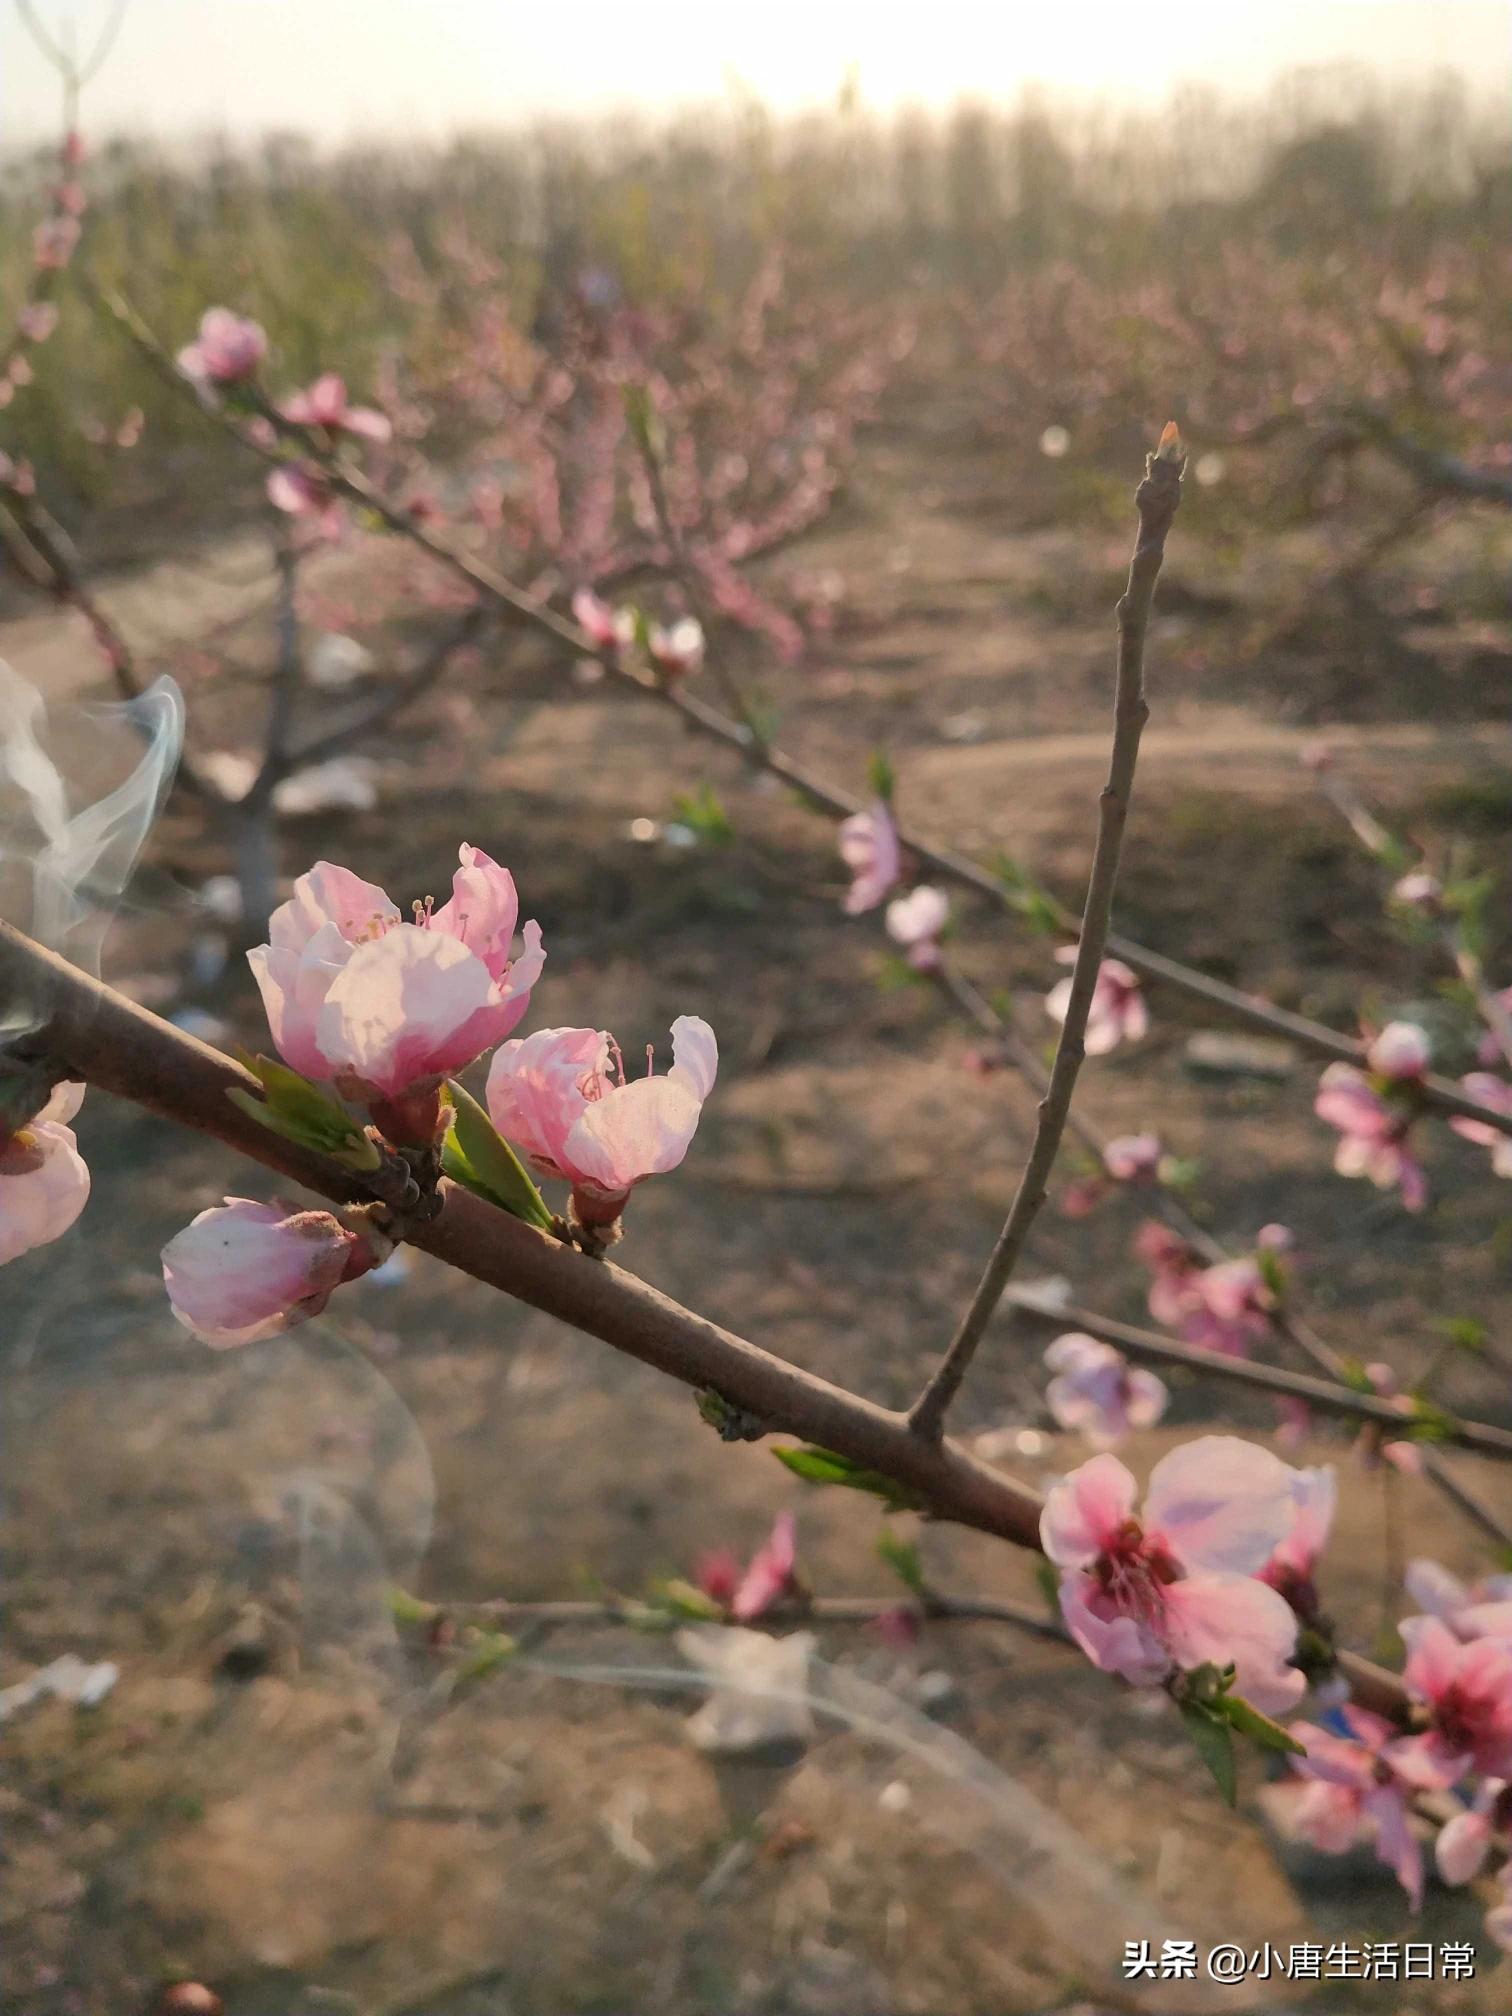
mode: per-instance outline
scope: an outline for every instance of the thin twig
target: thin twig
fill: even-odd
[[[1045,1200],[1051,1171],[1060,1149],[1085,1048],[1085,1032],[1107,942],[1139,744],[1148,713],[1142,672],[1146,631],[1166,540],[1180,500],[1184,461],[1172,427],[1147,462],[1147,473],[1136,494],[1139,529],[1125,592],[1119,603],[1114,735],[1108,780],[1099,800],[1098,833],[1066,1011],[1024,1174],[976,1291],[941,1362],[910,1413],[910,1425],[923,1439],[937,1437]]]
[[[1391,1398],[1361,1391],[1324,1379],[1188,1344],[1071,1304],[1050,1301],[1030,1290],[1008,1291],[1007,1305],[1035,1318],[1102,1339],[1138,1362],[1179,1368],[1276,1395],[1297,1399],[1321,1412],[1358,1420],[1395,1433],[1396,1439],[1411,1439],[1416,1417],[1410,1400],[1403,1406]],[[1442,1441],[1501,1460],[1512,1459],[1512,1431],[1484,1423],[1461,1420],[1435,1408],[1431,1418],[1432,1430]]]
[[[868,1597],[819,1597],[778,1604],[754,1621],[762,1628],[781,1628],[809,1623],[869,1625],[885,1614],[903,1609],[922,1622],[998,1622],[1049,1641],[1069,1645],[1070,1637],[1061,1621],[1043,1610],[1005,1600],[930,1591],[922,1600],[900,1594]],[[481,1620],[502,1628],[556,1629],[598,1625],[627,1625],[641,1630],[690,1621],[650,1602],[626,1598],[609,1599],[437,1601],[420,1605],[426,1623]]]

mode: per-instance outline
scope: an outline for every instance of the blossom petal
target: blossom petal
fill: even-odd
[[[1112,1455],[1097,1455],[1060,1480],[1049,1492],[1040,1520],[1041,1541],[1048,1559],[1062,1568],[1079,1568],[1094,1559],[1132,1516],[1136,1493],[1135,1480],[1125,1465]]]
[[[1152,1471],[1145,1504],[1146,1529],[1157,1533],[1187,1569],[1208,1569],[1243,1575],[1256,1573],[1284,1538],[1292,1521],[1292,1470],[1269,1451],[1234,1436],[1201,1437],[1170,1452]]]

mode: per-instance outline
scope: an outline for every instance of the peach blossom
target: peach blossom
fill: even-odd
[[[320,375],[308,388],[290,396],[281,408],[284,418],[296,424],[382,443],[391,439],[392,427],[388,417],[374,408],[350,406],[344,381],[336,372]]]
[[[537,923],[523,926],[524,952],[510,957],[519,908],[513,877],[481,850],[463,844],[450,900],[437,911],[420,905],[409,922],[381,889],[334,864],[322,862],[295,883],[293,895],[270,919],[270,942],[248,954],[279,1052],[294,1069],[311,1078],[333,1081],[347,1097],[387,1100],[435,1085],[505,1038],[523,1015],[546,958]]]
[[[85,1086],[64,1080],[55,1086],[42,1110],[0,1142],[0,1265],[61,1237],[78,1220],[90,1193],[91,1179],[70,1125],[82,1102]]]
[[[1061,1604],[1070,1633],[1093,1663],[1138,1685],[1159,1685],[1177,1671],[1235,1664],[1237,1691],[1268,1714],[1294,1706],[1306,1683],[1290,1664],[1296,1645],[1297,1621],[1283,1598],[1255,1577],[1288,1532],[1292,1514],[1291,1471],[1268,1451],[1233,1437],[1202,1437],[1173,1451],[1154,1466],[1141,1519],[1134,1516],[1135,1480],[1123,1464],[1109,1454],[1095,1456],[1052,1488],[1041,1517],[1041,1540],[1048,1558],[1061,1570]]]
[[[1085,1045],[1088,1056],[1108,1054],[1124,1040],[1137,1041],[1148,1032],[1148,1012],[1137,975],[1121,960],[1106,957],[1100,965],[1087,1018]],[[1045,1012],[1059,1025],[1064,1023],[1074,981],[1070,975],[1052,988],[1045,998]],[[1055,957],[1063,964],[1074,965],[1078,950],[1071,946],[1059,948]]]
[[[901,850],[896,826],[889,805],[878,797],[864,810],[845,819],[838,830],[838,848],[854,879],[842,905],[847,915],[859,915],[878,907],[901,880]]]
[[[222,307],[212,307],[203,314],[197,339],[178,352],[177,364],[185,376],[202,385],[224,386],[242,383],[253,377],[268,353],[267,336],[259,324]]]
[[[683,1016],[672,1023],[673,1067],[663,1076],[627,1081],[619,1048],[607,1031],[581,1028],[546,1029],[502,1045],[489,1071],[486,1096],[493,1123],[503,1136],[523,1149],[540,1173],[570,1181],[579,1222],[600,1226],[617,1221],[632,1188],[647,1177],[675,1169],[684,1159],[717,1073],[717,1044],[711,1027],[699,1018]]]

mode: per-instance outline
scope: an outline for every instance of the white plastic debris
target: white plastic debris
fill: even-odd
[[[317,638],[307,655],[306,672],[309,682],[317,688],[332,690],[344,688],[370,675],[377,668],[373,653],[351,636],[340,633],[326,633]]]
[[[68,1652],[36,1672],[26,1680],[0,1690],[0,1722],[5,1720],[20,1709],[48,1695],[86,1709],[100,1704],[114,1688],[120,1676],[119,1668],[112,1662],[89,1663]]]
[[[276,812],[297,817],[329,811],[369,811],[378,805],[377,768],[371,759],[341,756],[292,774],[276,786],[272,797]]]
[[[709,1676],[710,1696],[687,1724],[687,1733],[696,1747],[712,1754],[739,1755],[772,1745],[806,1740],[814,1730],[808,1690],[808,1671],[816,1640],[810,1631],[779,1637],[738,1627],[699,1625],[679,1630],[675,1641],[682,1656]]]

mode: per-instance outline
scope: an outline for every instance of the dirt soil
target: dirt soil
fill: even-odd
[[[1066,1652],[993,1625],[934,1627],[911,1653],[855,1627],[819,1633],[842,1716],[782,1757],[716,1762],[686,1736],[699,1696],[669,1641],[617,1629],[558,1633],[453,1692],[433,1655],[393,1623],[389,1586],[451,1601],[641,1589],[717,1543],[752,1550],[779,1506],[797,1509],[804,1573],[821,1593],[887,1591],[869,1500],[805,1492],[762,1447],[721,1446],[680,1388],[427,1260],[343,1291],[326,1319],[270,1345],[214,1356],[173,1324],[155,1270],[162,1240],[225,1190],[270,1194],[262,1173],[99,1096],[79,1123],[96,1190],[82,1228],[7,1271],[0,1320],[7,1604],[0,1685],[68,1651],[121,1667],[100,1707],[37,1704],[4,1725],[0,1985],[16,2016],[122,2016],[178,1977],[213,1982],[235,2016],[560,2016],[1010,2016],[1134,2007],[1117,1976],[1125,1937],[1268,1942],[1475,1938],[1474,1900],[1435,1890],[1419,1926],[1368,1857],[1325,1862],[1279,1843],[1264,1821],[1257,1765],[1228,1814],[1173,1723]],[[551,951],[531,1024],[609,1022],[630,1054],[694,1011],[718,1029],[722,1077],[685,1170],[638,1193],[621,1257],[661,1287],[778,1352],[895,1406],[910,1398],[972,1285],[1021,1166],[1034,1102],[1012,1075],[964,1068],[973,1041],[927,988],[889,987],[877,920],[845,923],[830,831],[666,718],[505,639],[377,749],[380,808],[286,827],[287,872],[329,852],[406,897],[442,892],[461,839],[509,862]],[[1509,562],[1505,527],[1450,529],[1373,585],[1370,607],[1325,597],[1309,627],[1274,640],[1319,542],[1267,535],[1239,562],[1207,537],[1200,489],[1179,524],[1151,649],[1152,704],[1120,913],[1128,932],[1333,1022],[1434,991],[1435,970],[1381,924],[1378,877],[1298,768],[1298,749],[1328,719],[1360,787],[1422,837],[1461,832],[1494,858],[1512,821],[1507,622],[1440,614]],[[779,565],[843,577],[840,621],[798,670],[757,669],[790,746],[854,784],[873,745],[891,750],[908,819],[974,852],[1008,851],[1072,894],[1084,873],[1105,748],[1111,627],[1127,528],[1055,530],[1054,472],[1028,507],[1009,450],[919,416],[877,434],[835,519]],[[1281,1078],[1199,1082],[1183,1066],[1191,1004],[1156,992],[1150,1038],[1086,1069],[1085,1108],[1113,1133],[1149,1126],[1204,1167],[1201,1209],[1240,1246],[1277,1218],[1299,1234],[1306,1306],[1341,1350],[1420,1369],[1447,1315],[1502,1322],[1512,1213],[1481,1152],[1439,1131],[1427,1146],[1435,1203],[1422,1220],[1332,1173],[1303,1058]],[[246,739],[268,647],[253,546],[243,540],[196,571],[149,569],[114,588],[125,620],[184,677],[200,750]],[[217,976],[190,892],[227,861],[176,802],[106,949],[106,974],[160,1007],[196,1007],[255,1043],[260,1021],[238,960]],[[1367,1472],[1335,1438],[1305,1452],[1342,1465],[1344,1506],[1325,1590],[1347,1640],[1369,1648],[1400,1611],[1392,1549],[1484,1569],[1475,1538],[1422,1482]],[[959,1429],[1036,1485],[1082,1457],[1043,1416],[1043,1330],[1000,1319],[961,1402]],[[1029,1265],[1113,1314],[1143,1313],[1134,1204],[1115,1198],[1087,1219],[1046,1212]],[[359,545],[321,567],[307,612],[401,655],[421,625],[384,616],[409,583],[387,550]],[[1504,2011],[1512,1972],[1487,1947],[1473,1982],[1261,1990],[1259,2006],[1326,2012]],[[984,990],[1011,990],[1039,1039],[1052,948],[960,903],[958,956]],[[919,1536],[939,1585],[1039,1600],[1026,1563],[944,1528]],[[59,696],[86,690],[86,649],[63,617],[0,625],[0,649]],[[1451,1366],[1442,1400],[1507,1422],[1507,1341],[1486,1363]],[[726,848],[668,841],[674,797],[711,782],[737,834]],[[1230,1407],[1213,1386],[1177,1385],[1169,1424],[1127,1451],[1134,1469]],[[1251,1991],[1163,1985],[1136,2006],[1162,2011],[1250,2007]],[[1512,1518],[1506,1477],[1456,1458],[1456,1469]],[[1264,1437],[1271,1411],[1250,1404],[1236,1418]]]

